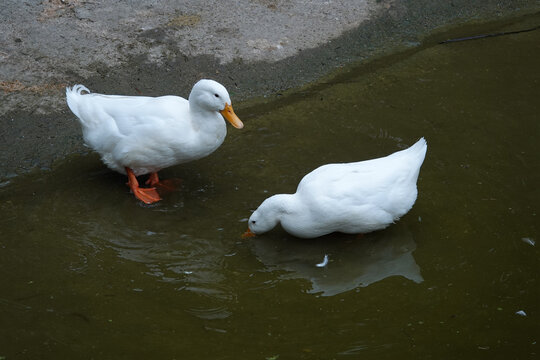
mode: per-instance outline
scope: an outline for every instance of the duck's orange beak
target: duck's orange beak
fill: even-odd
[[[237,116],[234,112],[233,108],[230,104],[226,104],[224,109],[220,111],[220,112],[224,118],[230,122],[234,127],[238,129],[242,129],[244,126],[242,122]]]
[[[242,235],[241,238],[244,239],[252,237],[254,237],[257,235],[254,233],[248,228]]]

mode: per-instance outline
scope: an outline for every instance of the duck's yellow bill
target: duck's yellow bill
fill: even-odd
[[[224,109],[220,111],[220,112],[225,119],[231,123],[234,127],[238,129],[242,129],[244,126],[242,122],[237,116],[234,112],[233,108],[230,104],[226,104]]]
[[[254,233],[248,228],[242,235],[241,238],[244,239],[252,237],[254,237],[257,235]]]

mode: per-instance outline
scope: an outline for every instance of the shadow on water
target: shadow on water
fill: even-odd
[[[259,260],[263,263],[269,271],[286,271],[280,278],[289,279],[299,278],[309,280],[313,288],[307,292],[327,296],[333,296],[360,287],[364,287],[392,276],[401,276],[417,283],[423,282],[419,267],[416,263],[412,254],[416,247],[411,233],[400,223],[390,229],[365,235],[361,238],[335,234],[313,240],[307,240],[292,238],[288,236],[279,237],[271,236],[262,237],[253,241],[254,252]]]
[[[181,186],[154,206],[140,205],[129,193],[124,177],[106,169],[95,155],[72,155],[49,172],[39,172],[7,181],[0,186],[1,233],[0,242],[0,359],[64,358],[182,358],[186,359],[353,358],[530,358],[538,353],[538,218],[540,172],[538,160],[540,73],[540,30],[492,38],[423,47],[370,65],[344,70],[334,78],[284,99],[237,111],[247,126],[241,131],[231,129],[223,146],[209,158],[162,171],[162,178],[182,179]],[[249,241],[240,239],[251,211],[273,193],[292,193],[302,176],[324,163],[356,161],[382,156],[411,145],[422,135],[428,140],[428,153],[419,177],[419,197],[412,211],[389,229],[359,237],[334,234],[312,241],[292,238],[279,229]],[[536,14],[511,23],[482,25],[475,30],[510,32],[540,24],[540,17]],[[461,29],[447,38],[467,35]],[[327,254],[329,263],[318,268]]]

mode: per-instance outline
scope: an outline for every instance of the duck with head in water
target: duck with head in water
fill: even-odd
[[[426,155],[427,145],[425,139],[423,137],[410,147],[381,158],[351,163],[331,164],[321,166],[305,176],[300,182],[295,194],[279,194],[265,199],[248,220],[248,229],[242,237],[249,237],[267,232],[279,224],[289,233],[299,238],[314,238],[334,232],[340,232],[352,234],[361,234],[385,228],[407,213],[416,201],[418,191],[416,184],[421,166]]]

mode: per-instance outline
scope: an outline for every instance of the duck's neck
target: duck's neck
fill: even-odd
[[[283,194],[279,195],[275,195],[276,199],[274,200],[279,208],[278,219],[284,229],[289,233],[295,236],[303,238],[307,237],[316,236],[317,232],[313,229],[314,226],[308,206],[299,198],[297,194]]]
[[[191,124],[194,131],[193,134],[194,134],[193,138],[194,142],[200,145],[205,144],[209,149],[212,148],[210,152],[218,148],[224,141],[227,131],[225,122],[222,116],[218,112],[205,110],[200,108],[190,106],[190,110]]]
[[[301,212],[301,205],[296,199],[296,194],[279,194],[271,197],[269,200],[271,200],[271,206],[275,211],[275,217],[280,221],[287,216],[295,215]]]

